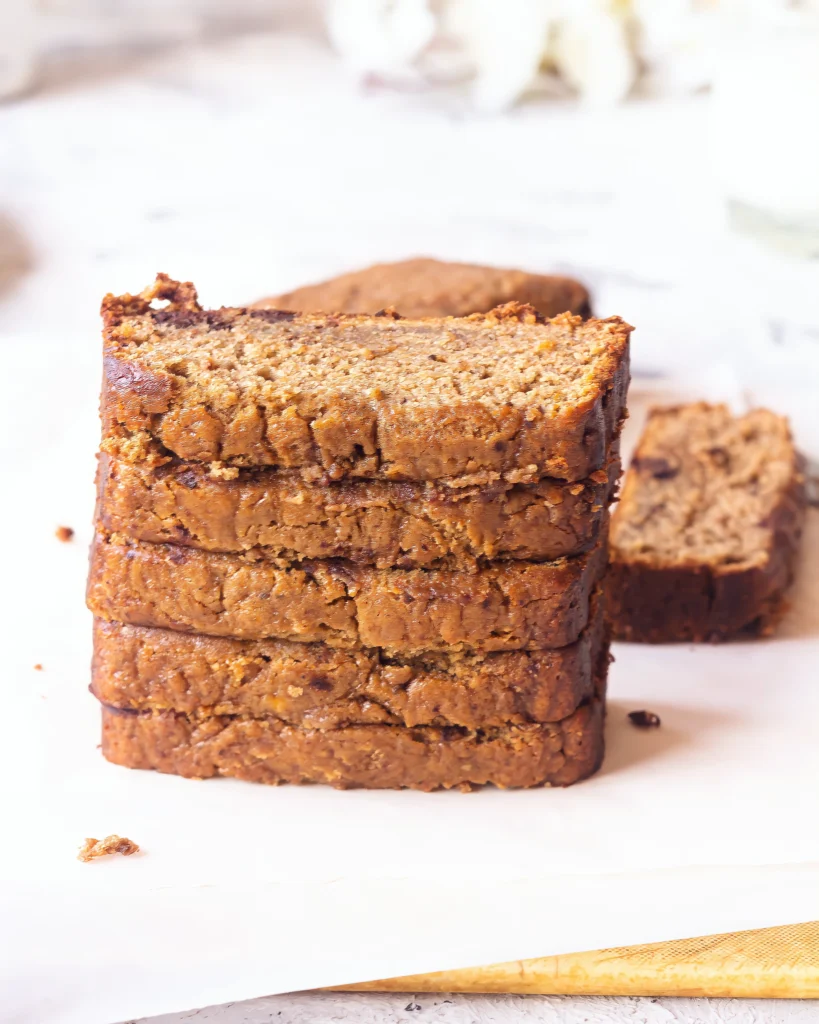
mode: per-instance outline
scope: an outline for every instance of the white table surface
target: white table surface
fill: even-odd
[[[819,1014],[819,1001],[637,998],[624,997],[484,996],[454,994],[408,995],[306,993],[280,996],[206,1009],[192,1013],[151,1018],[150,1024],[268,1024],[335,1024],[340,1021],[361,1024],[537,1024],[706,1024],[814,1024]]]
[[[721,197],[708,169],[707,101],[633,104],[612,113],[582,113],[569,106],[523,108],[505,119],[480,119],[466,113],[459,98],[362,92],[318,43],[281,35],[210,42],[163,54],[80,55],[62,60],[30,98],[0,108],[0,339],[53,332],[71,346],[98,346],[96,311],[101,293],[142,288],[159,269],[197,281],[206,304],[238,303],[363,264],[418,253],[577,274],[591,286],[599,314],[620,313],[640,328],[635,338],[636,372],[696,374],[703,364],[725,363],[727,373],[751,362],[769,367],[769,391],[816,385],[804,368],[819,365],[819,270],[735,237],[725,227]],[[561,999],[547,997],[319,995],[283,996],[156,1018],[154,1024],[198,1020],[230,1024],[270,1021],[483,1021],[801,1022],[819,1018],[817,1004],[711,1000]],[[796,425],[819,444],[816,422]]]

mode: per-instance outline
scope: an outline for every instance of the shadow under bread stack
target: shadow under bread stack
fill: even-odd
[[[546,321],[528,306],[514,304],[464,318],[413,320],[396,316],[296,314],[273,309],[200,309],[193,286],[161,277],[143,294],[104,300],[103,440],[98,473],[97,531],[91,561],[87,603],[95,615],[93,689],[103,706],[103,754],[115,763],[197,777],[223,775],[265,782],[320,782],[342,787],[435,789],[489,783],[507,787],[571,784],[593,773],[602,759],[608,640],[601,583],[607,562],[608,505],[619,474],[618,442],[628,383],[628,326],[619,319],[587,320],[568,314]]]

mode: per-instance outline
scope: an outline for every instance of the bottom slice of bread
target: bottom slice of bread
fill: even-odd
[[[363,725],[324,731],[289,726],[278,719],[218,716],[195,720],[174,712],[133,712],[103,706],[103,754],[109,761],[126,767],[148,769],[195,778],[223,776],[264,783],[325,783],[337,788],[416,789],[425,791],[490,783],[506,789],[545,785],[566,786],[588,777],[598,769],[603,757],[604,698],[594,698],[559,723],[515,725],[476,731],[455,727]]]

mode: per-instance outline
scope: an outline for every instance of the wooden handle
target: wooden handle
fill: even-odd
[[[373,991],[612,995],[681,996],[780,998],[819,998],[819,921],[801,924],[667,942],[534,959],[343,986],[335,991]]]

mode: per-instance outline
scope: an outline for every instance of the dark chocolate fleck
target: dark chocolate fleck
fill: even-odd
[[[660,716],[648,710],[638,710],[629,713],[628,717],[631,723],[636,727],[643,729],[659,728],[661,724]]]
[[[679,472],[679,468],[671,464],[667,459],[660,457],[647,457],[636,457],[632,464],[636,471],[646,473],[652,476],[656,479],[670,479],[676,476]]]
[[[167,325],[175,329],[183,330],[201,324],[205,319],[203,312],[186,310],[170,309],[150,310],[154,323],[161,325]]]
[[[196,474],[192,469],[188,469],[178,474],[176,478],[179,484],[188,489],[196,489],[198,485],[198,479]]]
[[[713,462],[720,468],[724,470],[729,468],[730,464],[730,456],[728,452],[724,447],[719,446],[715,446],[707,450]]]
[[[270,323],[285,322],[293,321],[297,317],[297,313],[285,310],[277,309],[255,309],[247,311],[253,316],[264,320]]]

